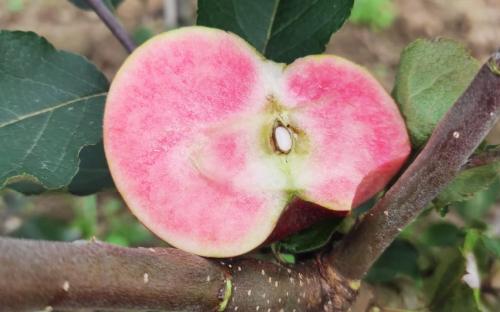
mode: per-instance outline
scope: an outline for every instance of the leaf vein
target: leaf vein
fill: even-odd
[[[275,2],[275,6],[273,8],[273,12],[272,12],[270,21],[268,29],[266,34],[266,38],[264,44],[264,46],[262,52],[265,55],[266,50],[271,37],[272,37],[272,30],[275,22],[275,18],[277,14],[277,10],[280,4],[280,0],[278,0]]]
[[[24,165],[27,158],[32,152],[34,148],[35,148],[46,129],[49,123],[49,122],[53,115],[53,111],[51,112],[50,112],[42,126],[35,137],[35,138],[32,144],[26,151],[25,155],[24,155],[19,163],[19,167],[24,167],[21,165]]]
[[[99,97],[104,96],[108,93],[107,92],[103,92],[101,93],[100,93],[74,99],[58,104],[36,111],[30,113],[5,122],[0,124],[0,128],[2,128],[16,123],[24,120],[30,118],[46,113],[49,113],[56,110],[69,105],[76,103],[80,101],[85,101],[90,99]]]
[[[273,33],[269,39],[273,38],[284,31],[286,29],[296,22],[307,13],[315,6],[317,5],[317,3],[321,0],[317,0],[309,6],[304,10],[298,14],[298,15],[291,19],[279,29],[275,32]],[[321,27],[326,24],[328,23],[324,23]]]

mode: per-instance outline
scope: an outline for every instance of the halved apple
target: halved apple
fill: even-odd
[[[293,205],[294,220],[308,219],[312,209],[299,209],[303,206],[347,212],[380,191],[400,168],[410,152],[410,146],[404,122],[394,102],[379,83],[363,68],[337,56],[317,55],[299,59],[290,65],[280,64],[267,60],[242,39],[224,31],[202,27],[187,27],[158,35],[136,50],[123,65],[113,82],[107,99],[104,120],[104,139],[106,155],[116,186],[133,212],[149,229],[174,246],[199,255],[214,257],[236,256],[250,251],[266,241],[279,223],[280,218]],[[283,225],[287,232],[298,230],[303,222],[298,226]]]

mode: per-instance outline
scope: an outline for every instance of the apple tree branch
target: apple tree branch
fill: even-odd
[[[223,261],[210,260],[173,248],[124,248],[96,241],[52,242],[5,238],[0,238],[0,311],[51,311],[55,309],[77,309],[183,311],[275,311],[307,311],[316,310],[329,302],[329,298],[324,297],[320,278],[315,262],[301,264],[290,269],[279,264],[249,258]]]

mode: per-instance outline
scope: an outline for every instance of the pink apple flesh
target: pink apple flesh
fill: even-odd
[[[214,257],[236,256],[256,248],[268,239],[291,202],[301,199],[332,211],[349,211],[381,190],[399,169],[409,154],[410,146],[404,123],[394,102],[374,78],[360,67],[344,59],[332,55],[310,56],[299,59],[287,66],[266,60],[242,39],[224,31],[201,27],[186,27],[157,36],[136,50],[122,67],[113,82],[107,98],[104,121],[104,139],[106,155],[116,185],[131,210],[153,232],[174,246],[199,255]]]

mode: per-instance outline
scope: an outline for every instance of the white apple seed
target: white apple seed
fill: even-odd
[[[292,136],[290,132],[287,127],[281,126],[279,126],[274,129],[274,140],[277,148],[280,152],[285,153],[289,153],[292,147]]]

